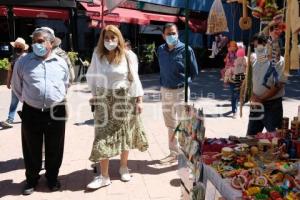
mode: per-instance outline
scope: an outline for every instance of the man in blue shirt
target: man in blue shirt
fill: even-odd
[[[185,44],[179,41],[178,36],[178,29],[176,25],[172,23],[167,23],[163,29],[163,37],[166,43],[161,45],[158,49],[157,53],[160,67],[160,78],[162,101],[162,105],[163,113],[165,124],[168,129],[169,141],[169,146],[170,154],[165,158],[161,160],[161,163],[170,162],[175,162],[178,151],[178,142],[176,138],[174,138],[174,130],[178,122],[177,118],[181,116],[184,110],[184,93],[185,71]],[[197,76],[198,72],[198,66],[196,61],[195,54],[190,46],[188,54],[191,63],[188,77],[189,83]]]
[[[25,166],[26,184],[23,193],[25,195],[29,195],[33,192],[35,187],[38,183],[40,170],[42,165],[42,155],[43,137],[45,141],[45,163],[46,177],[48,182],[48,186],[51,191],[59,190],[60,184],[57,179],[63,156],[65,130],[66,112],[64,101],[69,81],[69,77],[68,66],[64,60],[52,52],[52,45],[55,38],[53,30],[47,27],[37,28],[33,33],[33,42],[32,46],[33,52],[28,54],[17,61],[13,73],[12,88],[19,100],[23,102],[22,115],[22,127],[21,131],[22,137],[22,147]]]

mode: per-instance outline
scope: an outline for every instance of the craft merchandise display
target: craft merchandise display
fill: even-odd
[[[241,200],[300,200],[300,120],[300,116],[295,117],[291,120],[285,117],[283,120],[283,128],[275,132],[259,133],[254,137],[241,137],[229,136],[229,138],[205,138],[205,131],[203,110],[187,105],[185,115],[176,128],[176,135],[180,144],[181,154],[185,156],[191,173],[188,178],[193,181],[193,186],[189,191],[189,199],[196,200],[201,199],[205,199],[206,181],[203,177],[207,177],[208,168],[213,170],[218,177],[213,176],[217,189],[221,189],[221,194],[228,200],[236,200],[236,193]],[[225,179],[226,186],[219,184]],[[227,194],[231,189],[235,195]],[[299,107],[299,116],[300,114],[300,105]]]
[[[201,174],[201,168],[202,162],[201,160],[202,144],[204,140],[205,134],[204,118],[203,109],[197,109],[193,106],[186,106],[185,112],[181,119],[182,119],[178,125],[175,130],[176,136],[178,137],[178,141],[180,145],[180,150],[182,159],[186,160],[187,164],[186,168],[188,168],[189,174],[188,180],[192,180],[190,184],[195,186],[189,189],[190,195],[189,193],[191,199],[203,199],[204,193],[205,193],[203,185],[199,183],[199,179]],[[186,176],[186,174],[180,172],[183,171],[179,169],[179,173],[183,183]],[[184,168],[184,166],[180,166],[182,162],[179,159],[179,168],[181,167]]]
[[[206,139],[203,141],[202,154],[201,158],[205,166],[210,166],[219,174],[220,180],[224,179],[228,182],[234,191],[240,191],[240,199],[247,200],[295,200],[300,199],[300,121],[298,117],[294,117],[291,121],[291,127],[289,130],[289,119],[284,117],[284,128],[275,132],[269,133],[259,133],[254,137],[239,138],[231,136],[227,139]]]
[[[219,34],[215,36],[215,40],[213,41],[211,51],[211,56],[210,54],[209,58],[215,58],[215,56],[216,56],[223,53],[224,50],[223,50],[226,46],[228,42],[228,37],[221,34]]]

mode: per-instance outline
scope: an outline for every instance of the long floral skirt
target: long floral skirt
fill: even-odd
[[[110,158],[121,154],[123,150],[136,149],[142,151],[146,151],[148,147],[148,143],[142,122],[139,114],[135,114],[135,98],[128,97],[128,90],[123,88],[114,90],[101,88],[97,88],[96,93],[95,118],[95,136],[91,154],[89,159],[94,162],[98,162],[101,160]]]

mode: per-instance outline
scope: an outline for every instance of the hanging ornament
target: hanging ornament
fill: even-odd
[[[257,0],[256,2],[255,0],[256,6],[254,6],[254,1],[252,4],[253,8],[254,7],[252,11],[252,16],[256,18],[261,18],[263,14],[263,9],[265,5],[265,0]]]
[[[221,0],[215,0],[212,5],[211,9],[209,13],[207,24],[208,24],[207,30],[207,34],[215,34],[229,31],[228,28],[227,21],[225,13]]]
[[[278,7],[275,0],[252,0],[251,6],[252,14],[253,17],[258,18],[264,21],[270,21],[272,20],[274,16],[278,14]]]
[[[274,0],[266,0],[266,2],[264,10],[264,14],[265,18],[270,20],[274,17],[276,12],[277,12],[277,8],[278,8]]]
[[[252,26],[252,21],[251,17],[248,16],[248,14],[247,9],[248,11],[247,5],[247,3],[248,5],[247,0],[243,0],[243,15],[240,19],[239,21],[239,25],[242,30],[249,30]]]

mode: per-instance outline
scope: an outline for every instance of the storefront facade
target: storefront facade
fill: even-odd
[[[25,0],[9,0],[11,1],[0,0],[0,26],[2,27],[0,35],[0,40],[1,49],[7,49],[9,42],[14,40],[18,37],[22,37],[30,44],[31,40],[30,36],[33,31],[36,27],[47,26],[51,27],[55,32],[57,36],[61,38],[63,42],[62,46],[66,49],[77,49],[77,12],[76,4],[75,0],[60,0],[56,1],[46,0],[33,1]],[[0,54],[1,57],[5,57]]]

